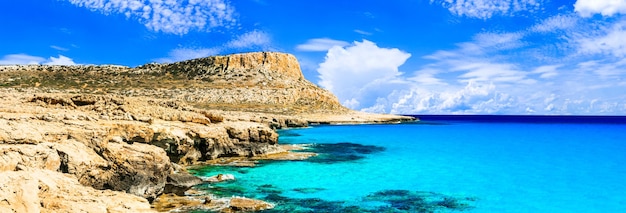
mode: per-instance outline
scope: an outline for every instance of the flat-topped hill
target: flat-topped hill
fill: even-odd
[[[297,114],[305,112],[343,112],[347,111],[332,93],[317,86],[304,78],[297,60],[293,55],[283,53],[265,52],[257,52],[220,56],[215,56],[165,64],[152,63],[133,68],[109,65],[99,66],[86,65],[74,66],[28,65],[22,66],[0,66],[0,87],[8,87],[60,92],[104,94],[117,94],[127,96],[136,96],[162,98],[181,100],[203,108],[216,108],[227,110]]]

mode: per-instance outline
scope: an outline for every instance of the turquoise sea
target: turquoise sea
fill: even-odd
[[[227,196],[233,195],[257,198],[278,204],[277,208],[268,212],[528,212],[626,212],[626,117],[536,117],[514,116],[421,116],[422,121],[395,125],[332,125],[280,131],[280,143],[295,144],[307,144],[311,151],[320,152],[319,156],[303,161],[262,162],[259,166],[252,168],[220,167],[205,167],[191,171],[199,176],[209,176],[221,173],[236,175],[237,181],[204,186],[200,189]]]

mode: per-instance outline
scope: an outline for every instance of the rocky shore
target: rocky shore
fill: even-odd
[[[118,66],[0,66],[0,212],[146,212],[196,208],[225,212],[252,211],[271,208],[274,204],[243,198],[218,198],[207,194],[200,201],[173,197],[177,194],[182,196],[191,186],[203,182],[185,172],[185,166],[204,163],[227,157],[255,158],[280,155],[289,151],[279,144],[276,129],[331,123],[393,123],[413,119],[404,116],[370,114],[352,111],[340,105],[335,96],[304,79],[296,59],[288,54],[263,52],[210,57],[168,64],[150,64],[134,68]],[[168,202],[153,202],[158,199],[164,200],[185,199],[189,201],[188,205],[164,207]]]

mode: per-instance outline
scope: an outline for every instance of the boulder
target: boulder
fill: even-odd
[[[167,178],[167,182],[163,193],[166,194],[172,193],[181,196],[185,195],[185,192],[194,186],[203,183],[202,179],[187,173],[171,173]]]

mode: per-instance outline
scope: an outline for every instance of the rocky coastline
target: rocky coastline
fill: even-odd
[[[311,124],[350,123],[394,123],[413,119],[405,116],[371,114],[353,111],[341,106],[334,95],[304,79],[296,58],[289,54],[261,52],[203,58],[169,64],[149,64],[133,68],[118,66],[0,66],[0,212],[148,212],[195,208],[225,212],[252,211],[272,208],[273,204],[245,198],[220,198],[204,194],[201,200],[182,197],[191,186],[203,182],[184,171],[185,167],[214,161],[228,157],[253,158],[288,156],[289,149],[278,144],[276,129],[307,126]]]

